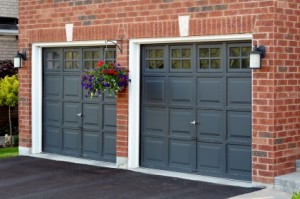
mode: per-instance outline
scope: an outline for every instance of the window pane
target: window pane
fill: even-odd
[[[190,58],[191,56],[191,50],[189,49],[182,49],[182,57],[185,58]]]
[[[203,48],[199,50],[199,56],[202,57],[209,57],[209,49],[207,48]]]
[[[57,61],[47,61],[47,65],[46,68],[49,69],[60,69],[60,63]]]
[[[155,69],[156,67],[155,65],[155,61],[153,60],[148,61],[146,62],[148,70],[149,69]]]
[[[87,69],[92,69],[93,67],[93,62],[91,61],[85,61],[85,63],[84,68]]]
[[[251,51],[251,47],[242,47],[242,56],[247,57],[248,57]]]
[[[68,60],[72,59],[72,52],[65,52],[65,59],[70,59]]]
[[[56,61],[52,62],[54,63],[54,69],[60,69],[61,68],[60,63],[61,62]]]
[[[250,66],[250,59],[248,58],[244,59],[242,59],[242,68],[249,68]]]
[[[230,59],[230,68],[240,68],[240,59]]]
[[[180,58],[180,49],[172,49],[172,58]]]
[[[59,59],[60,57],[60,56],[59,52],[49,52],[47,53],[47,57],[48,61],[50,58],[51,60],[55,59]]]
[[[72,62],[70,61],[66,61],[65,64],[65,69],[71,69],[72,67]]]
[[[72,64],[72,69],[79,69],[79,62],[77,61],[73,61]]]
[[[163,58],[164,56],[164,51],[162,49],[159,49],[155,50],[155,57],[158,58]]]
[[[172,60],[172,69],[180,69],[181,67],[180,68],[181,65],[180,60]]]
[[[92,52],[90,51],[85,51],[84,55],[84,59],[92,59]]]
[[[218,48],[211,48],[210,51],[210,57],[220,57],[220,49]]]
[[[182,63],[182,68],[185,69],[191,69],[191,61],[189,60],[183,60]]]
[[[72,56],[73,54],[73,59],[78,59],[79,57],[79,53],[77,52],[73,52]]]
[[[98,51],[93,51],[93,53],[92,58],[95,59],[99,59],[100,58],[99,53]]]
[[[164,67],[164,61],[162,60],[157,60],[155,61],[156,65],[156,68],[159,69],[163,69]]]
[[[221,63],[220,59],[212,59],[211,62],[211,69],[220,69],[221,68],[221,64],[219,63]]]
[[[230,52],[230,57],[240,57],[240,48],[238,47],[231,47],[229,51],[230,51],[229,54]]]
[[[203,59],[201,60],[200,61],[200,69],[209,69],[209,59]]]
[[[107,50],[106,50],[104,54],[105,58],[105,60],[113,60],[114,61],[116,56],[115,53],[115,51]]]
[[[52,61],[48,61],[47,64],[46,68],[49,69],[54,69],[54,62]]]
[[[146,53],[146,57],[149,58],[155,58],[155,50],[147,50]]]
[[[98,61],[93,61],[93,68],[97,68]]]
[[[54,66],[54,62],[52,61],[47,61],[47,67],[45,68],[50,69],[55,69]]]

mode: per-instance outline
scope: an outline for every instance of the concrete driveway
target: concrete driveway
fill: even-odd
[[[80,198],[81,199],[103,199],[107,198],[112,199],[125,198],[132,199],[151,198],[156,199],[175,198],[182,199],[189,198],[212,199],[220,199],[232,197],[259,190],[255,188],[245,188],[221,185],[203,182],[187,180],[176,178],[151,175],[125,170],[106,168],[49,160],[31,157],[19,156],[19,157],[0,160],[0,198],[11,199],[51,199],[56,198],[63,199],[67,198],[74,199]]]

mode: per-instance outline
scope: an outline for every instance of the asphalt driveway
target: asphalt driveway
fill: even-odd
[[[174,198],[183,199],[188,198],[211,199],[220,199],[227,198],[259,190],[255,188],[245,188],[219,185],[215,184],[196,181],[185,180],[176,178],[157,176],[145,174],[124,170],[106,168],[48,160],[37,158],[20,156],[18,157],[0,160],[0,198],[11,199],[45,199],[50,198],[69,199],[116,199],[120,198],[137,199],[159,199]]]

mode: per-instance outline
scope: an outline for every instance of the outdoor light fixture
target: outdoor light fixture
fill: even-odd
[[[22,67],[22,60],[27,60],[26,51],[25,47],[22,52],[21,54],[18,50],[16,57],[15,55],[14,60],[14,68],[18,68]]]
[[[250,56],[250,68],[253,69],[257,69],[261,68],[261,58],[264,58],[265,56],[265,46],[261,45],[258,48],[257,45],[255,45],[253,49],[253,51],[251,51]]]

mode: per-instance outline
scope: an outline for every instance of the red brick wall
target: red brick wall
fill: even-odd
[[[123,66],[128,66],[128,39],[134,38],[179,37],[178,16],[183,15],[190,15],[190,36],[235,34],[248,33],[253,33],[253,43],[266,45],[268,55],[263,60],[263,69],[253,71],[253,181],[268,183],[273,183],[274,176],[295,170],[294,162],[296,158],[300,158],[299,111],[299,94],[300,84],[299,79],[300,41],[299,34],[300,0],[184,0],[180,1],[176,0],[23,0],[19,1],[20,37],[19,48],[30,49],[32,42],[54,42],[65,41],[65,23],[74,23],[74,31],[73,40],[77,41],[90,40],[104,40],[108,39],[115,40],[123,38],[124,52],[118,54],[117,61]],[[31,147],[31,100],[30,96],[31,88],[31,61],[26,61],[24,67],[19,71],[20,77],[20,146]],[[124,91],[117,99],[117,156],[127,157],[128,121],[128,92]]]
[[[268,45],[267,53],[267,57],[263,62],[263,69],[254,72],[253,75],[253,169],[253,180],[269,183],[272,182],[274,177],[295,171],[295,160],[300,157],[300,137],[299,126],[300,118],[299,105],[300,99],[299,93],[300,89],[299,84],[300,72],[299,68],[300,64],[300,1],[293,1],[277,1],[273,12],[274,20],[267,20],[262,24],[256,26],[258,33],[253,36],[259,43]],[[270,23],[270,27],[266,26]]]

